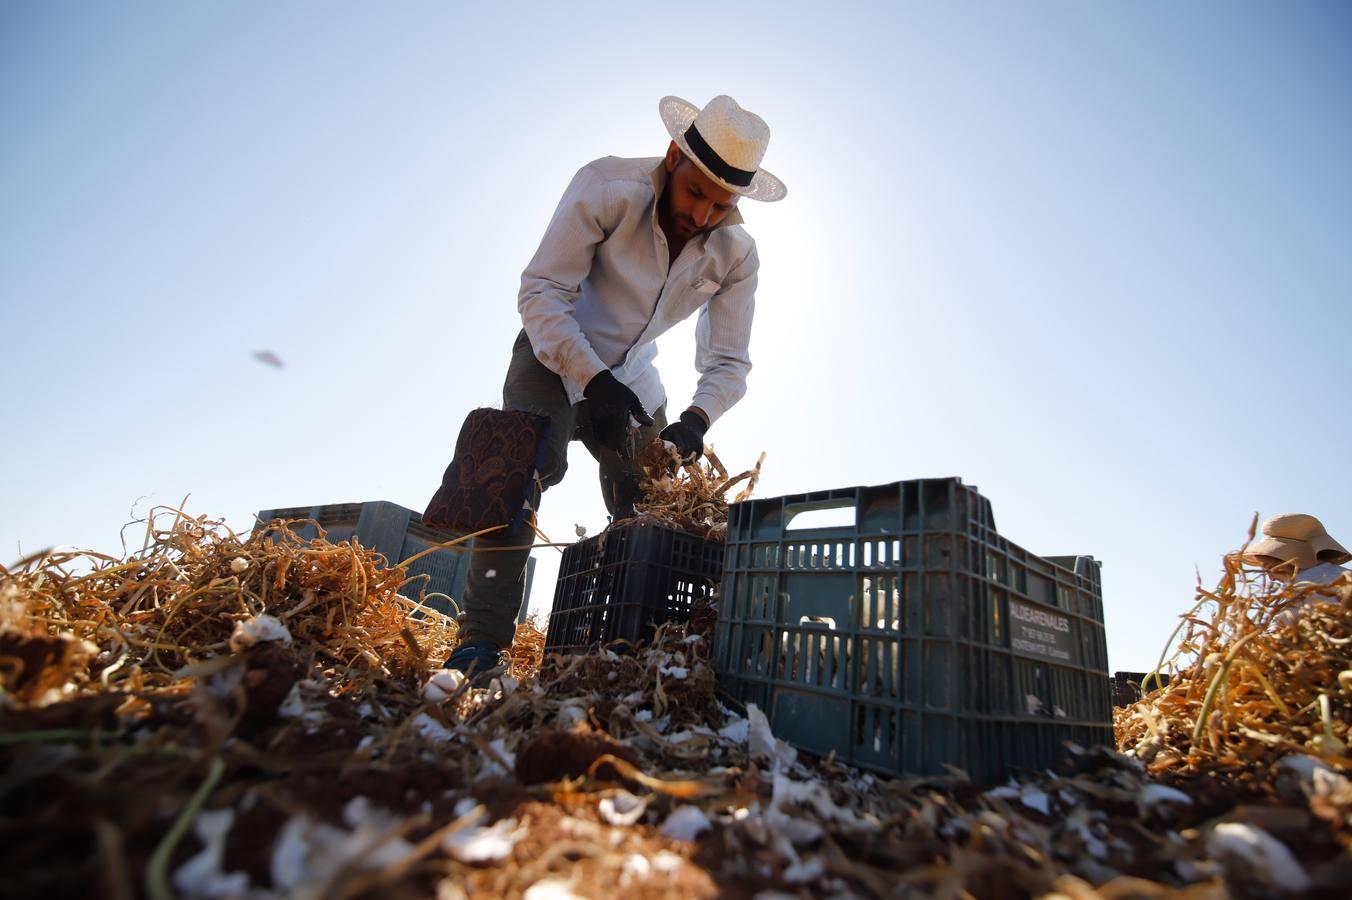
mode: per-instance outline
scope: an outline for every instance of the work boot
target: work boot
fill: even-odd
[[[442,668],[462,671],[474,686],[485,686],[494,675],[500,674],[504,667],[499,646],[491,641],[483,640],[469,640],[461,643],[449,656]]]

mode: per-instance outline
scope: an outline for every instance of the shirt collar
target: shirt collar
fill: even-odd
[[[655,202],[661,195],[667,184],[668,176],[664,163],[664,158],[659,158],[656,166],[650,171],[649,175],[653,186]],[[716,231],[726,226],[743,224],[744,220],[741,213],[739,200],[739,205],[734,207],[711,231]],[[657,211],[654,207],[654,217]]]

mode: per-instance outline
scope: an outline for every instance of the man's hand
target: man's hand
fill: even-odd
[[[662,440],[672,443],[676,448],[677,454],[683,462],[692,462],[700,458],[704,451],[704,437],[708,428],[706,420],[698,413],[689,409],[682,413],[678,421],[667,426],[659,435]]]
[[[644,409],[641,402],[634,392],[617,380],[610,370],[602,370],[584,387],[584,395],[589,403],[589,412],[593,433],[597,440],[623,457],[628,458],[627,436],[630,415],[642,425],[653,425],[653,420]]]

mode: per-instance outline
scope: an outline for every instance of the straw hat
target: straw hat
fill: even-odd
[[[659,111],[667,130],[682,152],[713,180],[728,191],[759,201],[770,202],[784,199],[788,189],[777,177],[759,167],[770,138],[769,128],[760,117],[740,107],[731,97],[720,95],[709,102],[702,110],[685,100],[672,96],[663,97],[659,104]]]
[[[1267,519],[1261,526],[1262,538],[1248,545],[1242,553],[1247,558],[1263,556],[1276,558],[1284,562],[1294,562],[1300,571],[1322,562],[1340,565],[1352,559],[1352,554],[1329,536],[1318,519],[1308,514],[1280,514]]]

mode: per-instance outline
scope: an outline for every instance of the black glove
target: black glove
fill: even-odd
[[[690,410],[686,410],[681,415],[678,422],[669,425],[658,435],[662,440],[670,442],[675,445],[678,456],[685,462],[692,462],[700,458],[704,451],[704,439],[708,426],[700,415]]]
[[[589,413],[593,434],[599,442],[628,459],[627,435],[630,415],[642,425],[653,425],[653,418],[647,414],[635,393],[616,379],[610,370],[602,370],[584,387],[584,395],[589,403]]]

